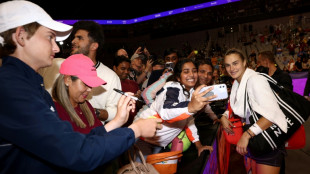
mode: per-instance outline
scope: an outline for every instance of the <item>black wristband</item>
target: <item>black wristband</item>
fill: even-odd
[[[246,131],[250,136],[252,139],[253,137],[247,129]]]
[[[220,114],[216,116],[218,117],[216,118],[221,119],[223,116],[223,114]]]

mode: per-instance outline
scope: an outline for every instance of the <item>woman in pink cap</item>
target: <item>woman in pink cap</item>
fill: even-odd
[[[60,74],[55,83],[53,87],[52,94],[54,101],[59,117],[63,120],[69,121],[75,131],[82,133],[87,134],[94,128],[98,126],[102,126],[101,121],[96,117],[94,108],[91,105],[86,99],[88,95],[93,87],[97,87],[103,84],[106,84],[106,82],[97,76],[96,68],[94,67],[94,63],[87,57],[82,54],[78,54],[68,57],[61,65],[60,70]]]

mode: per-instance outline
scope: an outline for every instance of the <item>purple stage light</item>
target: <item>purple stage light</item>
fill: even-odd
[[[163,12],[158,13],[140,17],[132,19],[118,20],[98,20],[94,19],[90,21],[95,21],[100,24],[103,25],[124,25],[137,23],[149,20],[151,20],[164,17],[173,15],[186,12],[202,9],[225,4],[234,2],[241,1],[242,0],[218,0],[214,1],[203,3],[185,7],[180,8]],[[80,20],[57,20],[57,21],[70,25],[71,25]]]

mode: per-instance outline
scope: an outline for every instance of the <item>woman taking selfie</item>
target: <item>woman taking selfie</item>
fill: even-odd
[[[206,85],[202,85],[194,90],[196,84],[198,79],[197,68],[194,62],[189,59],[184,59],[179,61],[174,68],[174,73],[168,78],[166,83],[162,89],[158,91],[155,100],[148,109],[144,110],[140,114],[136,116],[135,120],[139,120],[141,118],[146,118],[155,117],[163,119],[163,129],[157,130],[156,135],[152,138],[145,138],[144,140],[138,139],[137,144],[145,156],[161,152],[162,147],[166,147],[173,139],[179,135],[182,130],[186,130],[186,133],[190,141],[194,143],[198,151],[198,156],[204,150],[212,150],[212,146],[203,146],[200,142],[196,127],[194,123],[194,119],[193,115],[199,111],[207,105],[209,100],[215,98],[215,95],[208,97],[202,97],[214,88],[211,88],[203,92],[200,92],[201,88]]]

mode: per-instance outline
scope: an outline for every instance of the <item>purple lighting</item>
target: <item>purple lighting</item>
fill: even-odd
[[[158,13],[140,17],[132,19],[124,20],[92,20],[90,21],[95,21],[100,24],[103,25],[121,25],[132,24],[141,22],[154,19],[160,18],[177,14],[187,12],[201,9],[211,7],[225,4],[239,1],[241,0],[215,0],[217,1],[208,2],[190,6],[180,8],[163,12]],[[80,20],[57,20],[57,21],[70,25],[71,25]]]
[[[290,74],[292,78],[293,87],[293,91],[303,96],[304,90],[306,84],[308,72],[301,72],[297,73],[290,73]]]
[[[216,174],[217,172],[218,165],[217,162],[218,161],[217,158],[217,153],[218,155],[217,149],[218,151],[217,145],[217,141],[215,140],[213,144],[213,150],[211,154],[210,153],[209,158],[207,163],[204,168],[203,174]]]

